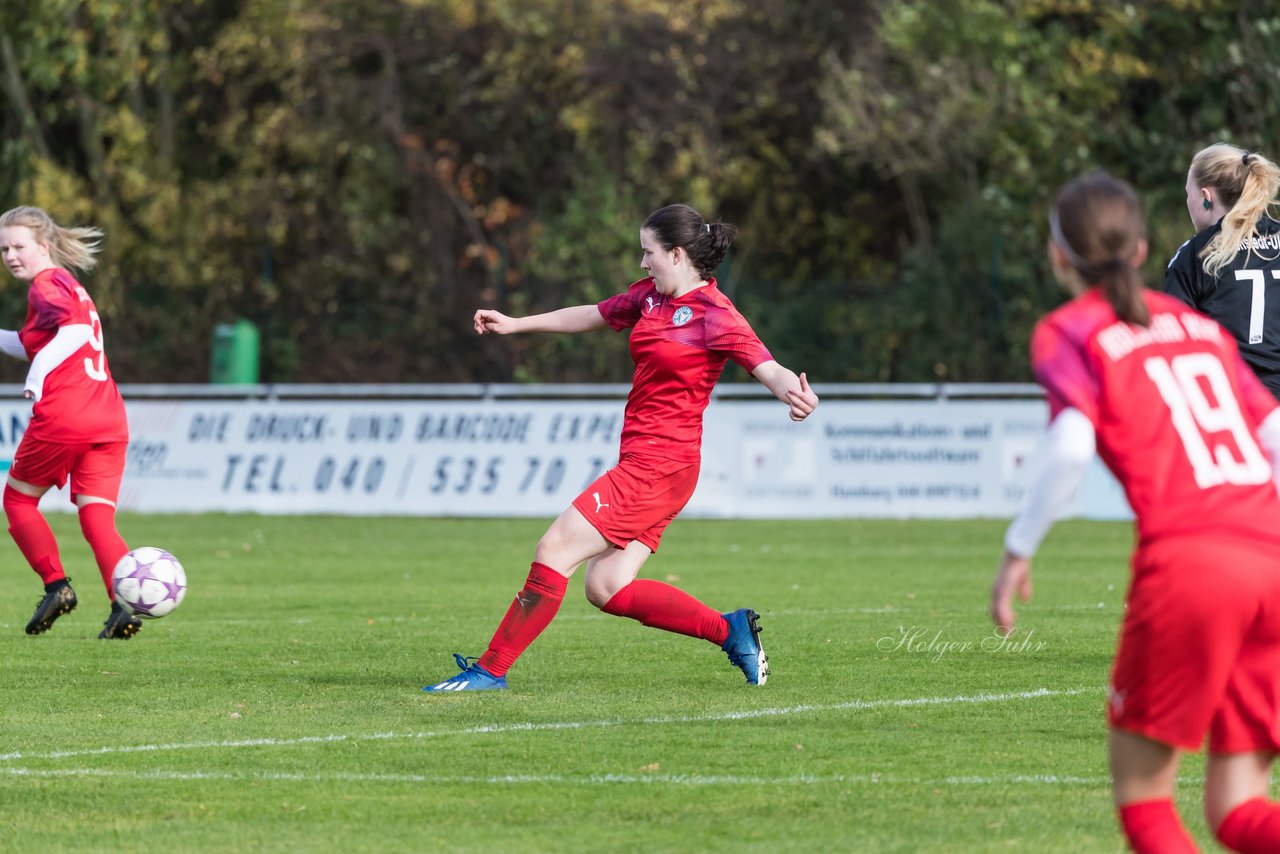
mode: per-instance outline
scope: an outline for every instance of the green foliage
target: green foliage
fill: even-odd
[[[847,59],[830,56],[823,98],[828,112],[816,139],[829,152],[869,163],[897,189],[893,203],[905,212],[907,249],[899,255],[893,296],[916,308],[890,323],[885,344],[893,349],[902,332],[924,332],[895,358],[895,378],[1026,379],[1025,345],[1034,317],[1057,301],[1043,270],[1044,214],[1057,187],[1080,172],[1103,167],[1134,183],[1147,200],[1153,251],[1147,277],[1159,288],[1165,262],[1190,232],[1182,200],[1183,178],[1192,153],[1221,137],[1274,156],[1276,63],[1263,38],[1280,24],[1277,10],[1245,12],[1237,3],[1176,1],[1142,4],[1056,0],[948,0],[940,2],[881,2],[877,37]]]
[[[598,302],[622,290],[627,284],[645,276],[639,265],[639,223],[644,217],[643,208],[630,188],[620,184],[597,157],[584,158],[568,192],[540,217],[521,276],[513,276],[503,302],[514,315],[551,310],[562,306]],[[506,381],[551,382],[630,381],[630,364],[624,336],[602,332],[587,336],[525,336],[490,342],[491,349],[500,352],[515,369],[508,374],[499,373],[494,377]]]
[[[437,0],[52,0],[21,4],[0,38],[0,202],[42,204],[64,223],[94,223],[107,229],[106,257],[88,284],[104,313],[116,373],[130,381],[204,380],[213,325],[243,316],[263,327],[265,378],[277,381],[626,380],[623,336],[483,341],[470,332],[470,315],[482,305],[517,313],[600,299],[638,278],[634,231],[650,209],[679,200],[742,229],[724,281],[782,361],[824,380],[1026,379],[1025,344],[1033,318],[1060,299],[1043,274],[1044,213],[1057,185],[1085,169],[1105,167],[1135,183],[1150,209],[1151,280],[1190,231],[1180,195],[1187,162],[1197,148],[1223,138],[1280,158],[1280,62],[1272,54],[1280,10],[1216,0],[1170,0],[1141,4],[1071,0],[765,0],[759,3],[577,0],[567,3]],[[16,325],[23,290],[10,281],[0,286],[0,311]]]

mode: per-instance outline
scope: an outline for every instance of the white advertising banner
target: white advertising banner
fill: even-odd
[[[687,510],[690,515],[760,518],[862,517],[867,518],[955,518],[1010,517],[1016,514],[1030,480],[1047,421],[1047,405],[1041,401],[929,401],[825,401],[805,423],[793,425],[773,403],[724,403],[707,410],[703,468],[698,489]],[[1131,518],[1124,496],[1106,468],[1096,459],[1084,485],[1063,515],[1107,519]]]
[[[724,404],[707,411],[706,427],[709,441],[705,442],[703,473],[689,512],[736,517],[914,517],[957,518],[1013,515],[1023,494],[1026,465],[1044,432],[1047,411],[1043,402],[836,401],[824,404],[802,424],[791,423],[784,409],[770,402]]]
[[[131,439],[121,503],[123,509],[256,511],[266,513],[323,513],[464,516],[555,515],[616,459],[622,416],[622,402],[496,402],[492,401],[372,402],[329,401],[141,402],[129,403]]]
[[[240,512],[552,517],[562,511],[592,480],[616,462],[624,402],[620,400],[373,400],[131,400],[128,404],[131,438],[120,500],[121,510],[148,512]],[[1018,510],[1044,430],[1047,407],[1038,400],[974,401],[826,401],[806,423],[792,423],[781,403],[763,400],[715,400],[706,412],[701,479],[685,515],[730,518],[920,517],[931,518],[1010,517]],[[1099,463],[1067,515],[1127,519],[1125,499]],[[28,405],[0,402],[0,466],[7,467],[30,414]],[[64,490],[45,496],[46,509],[71,509]]]

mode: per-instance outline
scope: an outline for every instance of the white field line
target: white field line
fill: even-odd
[[[777,777],[753,775],[594,774],[577,776],[561,775],[541,775],[439,776],[412,774],[299,773],[277,772],[201,772],[87,769],[34,769],[14,767],[0,769],[0,777],[25,778],[117,778],[166,781],[244,781],[325,782],[447,785],[629,785],[724,786],[896,785],[943,786],[1024,785],[1108,787],[1111,780],[1106,776],[1088,777],[1049,774],[948,777],[934,779],[908,778],[882,774],[830,775],[796,775]]]
[[[980,610],[886,605],[878,607],[828,609],[786,608],[772,609],[763,614],[766,620],[777,617],[824,617],[848,615],[907,615],[915,613],[927,613],[932,617],[959,615],[971,617],[982,615]],[[1029,614],[1079,610],[1084,611],[1116,609],[1124,606],[1123,598],[1114,601],[1081,603],[1069,603],[1043,606],[1032,603],[1018,606],[1024,613]],[[438,620],[439,616],[397,614],[367,617],[376,624],[424,623]],[[252,619],[240,617],[214,621],[202,620],[201,625],[258,625],[268,623],[279,625],[282,621],[265,617]],[[616,620],[612,616],[599,612],[559,613],[555,621],[603,621]],[[323,621],[308,617],[283,621],[287,625],[314,625]],[[0,622],[0,630],[16,628],[24,624]]]
[[[1033,691],[884,700],[856,700],[839,703],[767,708],[701,715],[606,719],[592,721],[528,722],[483,725],[450,730],[425,731],[408,733],[375,733],[363,735],[336,734],[290,738],[270,738],[124,746],[109,746],[88,749],[40,752],[13,752],[0,754],[0,763],[23,760],[52,760],[79,757],[126,754],[262,747],[286,747],[298,745],[398,740],[419,740],[458,736],[526,732],[599,729],[630,726],[675,725],[744,720],[836,711],[864,711],[877,709],[996,703],[1095,693],[1101,695],[1101,688],[1080,688],[1056,690],[1041,688]],[[451,702],[443,697],[436,701]]]
[[[825,617],[849,615],[860,615],[928,613],[932,616],[955,615],[983,617],[982,611],[969,608],[940,608],[924,606],[906,606],[885,605],[853,608],[783,608],[771,609],[761,614],[766,620],[778,617]],[[1082,610],[1095,610],[1120,607],[1124,604],[1122,599],[1111,602],[1070,603],[1055,605],[1024,604],[1018,607],[1028,613]],[[438,621],[440,616],[424,614],[368,616],[376,624],[417,623]],[[555,621],[617,621],[613,616],[592,610],[578,613],[558,613]],[[258,618],[239,617],[213,621],[202,620],[202,624],[233,625],[254,625],[266,623],[280,624],[281,621],[266,617]],[[309,617],[283,621],[293,625],[312,625],[322,621]],[[0,623],[0,629],[11,625]],[[23,624],[15,623],[12,628]]]

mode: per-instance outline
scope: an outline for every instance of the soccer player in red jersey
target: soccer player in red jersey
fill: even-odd
[[[799,375],[777,363],[711,276],[726,254],[736,230],[723,223],[708,223],[688,205],[669,205],[649,214],[640,231],[643,269],[650,275],[597,305],[581,305],[517,319],[487,308],[477,311],[473,321],[479,335],[530,332],[576,333],[602,329],[631,330],[629,346],[636,370],[625,410],[618,464],[587,487],[553,523],[538,543],[530,572],[484,654],[473,660],[455,654],[461,673],[422,690],[440,692],[506,688],[505,672],[552,620],[564,596],[569,576],[585,561],[585,596],[605,613],[632,618],[645,625],[709,641],[721,647],[752,685],[766,684],[768,661],[759,641],[758,614],[747,608],[723,614],[667,583],[636,577],[647,559],[657,549],[664,530],[690,499],[698,480],[703,411],[728,358],[747,370],[789,408],[791,420],[803,421],[819,403],[803,372]]]
[[[1061,189],[1051,212],[1049,254],[1054,274],[1075,298],[1042,319],[1032,335],[1032,364],[1050,406],[1046,461],[1005,538],[1005,550],[991,593],[991,615],[1001,631],[1014,631],[1014,596],[1027,600],[1031,593],[1030,559],[1096,452],[1122,485],[1136,517],[1137,546],[1108,697],[1110,767],[1119,820],[1128,842],[1138,852],[1183,852],[1195,850],[1175,810],[1173,797],[1181,751],[1197,751],[1208,738],[1204,803],[1209,823],[1222,844],[1241,852],[1280,851],[1280,806],[1268,800],[1269,772],[1280,743],[1280,505],[1277,495],[1280,425],[1277,402],[1240,357],[1234,337],[1217,323],[1170,296],[1145,289],[1138,270],[1148,251],[1139,201],[1129,185],[1101,172],[1078,178]]]
[[[3,494],[3,507],[16,545],[44,583],[45,593],[25,630],[32,635],[47,631],[59,617],[77,607],[77,599],[62,566],[56,541],[37,504],[49,488],[69,483],[83,533],[90,546],[113,605],[99,638],[129,639],[139,631],[142,622],[115,603],[111,585],[112,570],[129,548],[116,530],[116,502],[125,462],[128,431],[124,404],[106,362],[100,318],[89,294],[67,269],[91,270],[102,232],[95,228],[62,228],[42,209],[21,206],[0,215],[0,253],[11,275],[29,285],[27,318],[19,331],[0,329],[0,352],[30,362],[23,395],[33,401],[33,414],[16,451]]]

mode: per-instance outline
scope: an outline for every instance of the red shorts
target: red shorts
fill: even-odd
[[[13,479],[37,486],[64,486],[70,477],[72,488],[70,497],[73,503],[78,494],[106,499],[112,502],[117,500],[126,458],[127,442],[123,441],[95,444],[72,444],[48,442],[26,433],[20,442],[9,471]]]
[[[1109,693],[1109,721],[1114,727],[1178,748],[1198,751],[1208,734],[1211,753],[1235,753],[1280,750],[1280,551],[1248,540],[1184,538],[1166,540],[1141,547],[1134,557],[1134,578],[1130,591]]]
[[[699,462],[686,462],[627,454],[622,456],[617,465],[603,474],[574,500],[573,505],[613,545],[623,549],[633,541],[639,541],[655,553],[666,527],[687,503],[696,488],[700,467]]]

